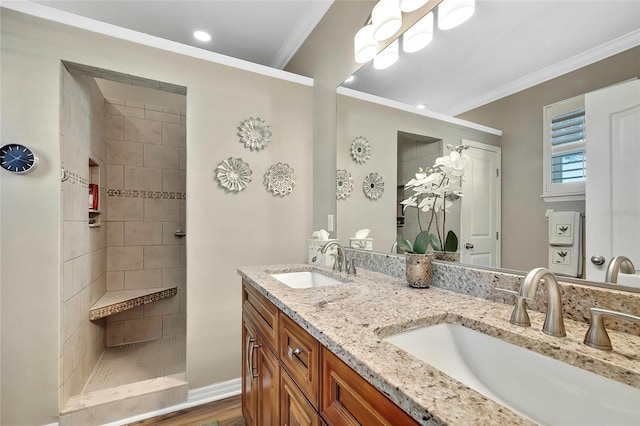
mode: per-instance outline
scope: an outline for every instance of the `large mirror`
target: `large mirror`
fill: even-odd
[[[472,177],[488,175],[496,160],[499,170],[498,187],[485,192],[463,193],[463,201],[454,201],[446,225],[460,237],[462,262],[524,272],[549,263],[549,211],[570,211],[589,216],[588,201],[571,199],[551,202],[543,198],[543,107],[640,77],[640,52],[637,35],[640,30],[640,5],[636,2],[499,2],[477,1],[475,15],[460,27],[446,32],[435,30],[433,43],[412,56],[401,52],[399,61],[389,69],[375,70],[371,63],[365,65],[337,90],[337,167],[352,174],[354,189],[351,197],[337,201],[338,239],[347,246],[357,230],[369,228],[374,251],[390,253],[397,233],[405,233],[410,240],[417,228],[410,209],[403,215],[397,201],[407,196],[402,186],[419,167],[430,166],[435,158],[448,152],[446,145],[472,145],[471,149],[491,157]],[[636,242],[627,243],[629,253],[611,253],[613,236],[608,241],[600,239],[590,251],[604,254],[605,264],[594,267],[588,255],[582,268],[591,267],[601,274],[588,277],[589,281],[603,282],[608,260],[614,255],[623,254],[633,259],[640,255],[638,184],[633,184],[626,190],[635,193],[635,200],[617,209],[609,205],[609,216],[625,216],[628,237]],[[500,235],[492,258],[474,258],[464,254],[467,235],[473,234],[475,225],[488,235]],[[382,197],[373,200],[367,197],[361,186],[369,173],[378,173],[385,183]],[[365,138],[371,147],[370,157],[364,162],[355,162],[350,149],[355,137]],[[638,182],[638,176],[630,168],[616,177],[617,181]],[[638,148],[620,153],[640,162]],[[426,110],[416,109],[418,103],[426,104]],[[634,263],[636,270],[640,269],[639,257]],[[550,30],[564,24],[565,30]],[[470,207],[476,214],[464,213]],[[631,282],[630,291],[638,291]],[[614,288],[624,289],[624,282]]]

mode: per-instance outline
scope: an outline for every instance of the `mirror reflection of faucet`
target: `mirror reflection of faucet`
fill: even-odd
[[[605,282],[612,283],[617,283],[619,275],[621,273],[632,275],[636,274],[635,273],[635,268],[632,262],[628,257],[624,256],[614,256],[610,261],[607,267],[605,278]]]

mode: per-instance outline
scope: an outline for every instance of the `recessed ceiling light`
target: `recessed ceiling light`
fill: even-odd
[[[350,76],[343,82],[347,83],[351,82],[355,80],[355,77],[352,75]]]
[[[200,41],[207,42],[211,40],[211,35],[206,32],[197,30],[199,31],[194,31],[193,35],[194,37],[195,38]]]
[[[416,105],[416,108],[421,109],[425,109],[426,107],[426,105],[424,104],[420,104]]]

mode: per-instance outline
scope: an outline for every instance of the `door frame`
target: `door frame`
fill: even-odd
[[[497,162],[498,174],[496,181],[496,197],[495,214],[494,218],[498,235],[496,242],[496,264],[491,267],[500,268],[501,266],[501,244],[502,240],[501,219],[501,182],[502,178],[501,155],[501,147],[487,144],[467,139],[461,138],[461,144],[463,145],[495,153]],[[460,212],[460,240],[463,240],[463,212],[461,207]]]

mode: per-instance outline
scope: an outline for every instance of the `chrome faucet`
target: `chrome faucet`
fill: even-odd
[[[548,335],[560,337],[566,336],[566,333],[563,320],[562,303],[560,287],[556,278],[552,272],[545,268],[535,268],[526,275],[522,283],[518,293],[518,298],[529,299],[534,299],[539,282],[545,282],[547,289],[547,310],[545,320],[542,331]],[[515,310],[510,323],[517,325],[521,325],[513,321],[516,316]],[[521,303],[516,303],[517,310]]]
[[[640,317],[615,311],[599,308],[591,308],[590,313],[591,319],[589,328],[584,339],[584,344],[593,348],[601,350],[610,351],[613,349],[607,332],[604,326],[603,317],[606,315],[637,322],[640,322]]]
[[[343,246],[339,242],[335,241],[330,241],[323,246],[320,250],[322,254],[325,254],[328,248],[332,245],[337,245],[337,254],[334,261],[333,270],[341,272],[346,272],[351,275],[355,275],[356,271],[353,259],[349,262],[347,259]]]
[[[624,273],[631,274],[635,274],[635,268],[633,264],[630,259],[624,256],[614,256],[608,264],[604,281],[608,283],[617,283],[618,274],[620,271]]]

